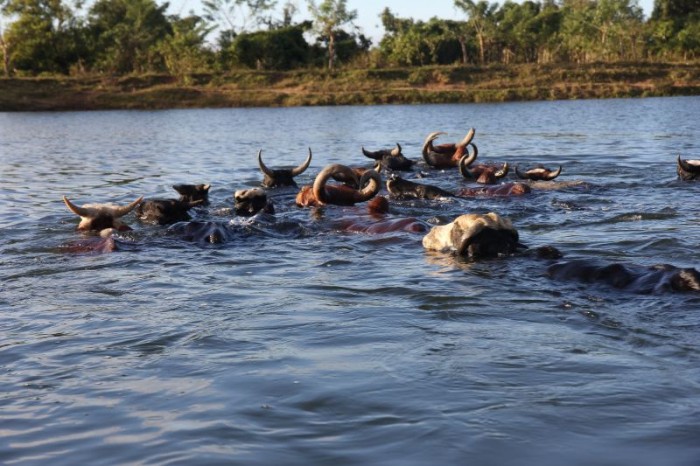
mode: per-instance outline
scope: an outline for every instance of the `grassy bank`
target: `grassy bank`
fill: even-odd
[[[681,64],[647,63],[617,64],[533,65],[400,68],[396,69],[341,70],[331,73],[320,70],[303,70],[284,72],[258,71],[236,71],[224,74],[191,75],[183,78],[161,75],[115,77],[0,78],[0,111],[79,110],[114,109],[158,109],[181,108],[329,105],[417,103],[501,102],[510,101],[660,96],[700,95],[700,64]]]

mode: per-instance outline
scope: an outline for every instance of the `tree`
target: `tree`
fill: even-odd
[[[386,33],[380,43],[380,52],[388,61],[394,64],[404,66],[435,64],[452,64],[459,61],[466,62],[467,50],[466,38],[464,34],[462,22],[439,19],[435,17],[426,22],[410,19],[398,18],[387,7],[380,15]]]
[[[534,35],[537,48],[536,57],[535,59],[537,63],[547,63],[556,59],[561,48],[561,44],[559,38],[563,16],[560,7],[552,0],[545,0],[537,16],[531,20],[528,26],[530,30],[535,31]]]
[[[2,34],[2,43],[5,50],[4,61],[8,67],[11,60],[16,69],[36,74],[43,71],[50,72],[67,73],[71,65],[77,61],[79,53],[78,34],[79,25],[72,9],[60,0],[6,0],[2,4],[2,14],[16,18]]]
[[[3,67],[4,73],[6,77],[12,77],[12,69],[10,65],[11,44],[10,40],[6,36],[5,32],[0,26],[0,50],[3,55]]]
[[[682,22],[692,17],[700,14],[700,0],[655,0],[651,18],[653,20],[678,20]]]
[[[173,75],[186,82],[192,73],[206,71],[209,67],[204,45],[206,37],[211,30],[199,16],[193,15],[183,18],[175,16],[169,18],[174,33],[167,37],[159,43],[159,49],[163,57],[167,70]]]
[[[328,69],[333,70],[336,56],[336,38],[341,27],[355,20],[357,16],[357,10],[347,10],[347,0],[323,0],[318,6],[314,0],[308,0],[308,4],[309,10],[313,17],[316,31],[327,41],[328,47]]]
[[[455,0],[454,5],[461,9],[467,14],[468,18],[467,23],[469,27],[473,28],[478,42],[479,50],[480,63],[484,64],[486,60],[485,54],[486,44],[495,31],[494,14],[498,7],[497,3],[491,4],[484,0],[480,0],[476,3],[472,0]]]
[[[292,25],[294,15],[297,13],[298,9],[296,4],[293,1],[289,0],[283,5],[283,17],[281,27],[288,27]]]
[[[564,0],[562,6],[562,11],[563,15],[560,34],[561,42],[566,51],[567,56],[566,59],[576,63],[584,63],[595,60],[596,56],[595,50],[597,46],[596,42],[598,38],[597,30],[594,25],[595,3],[591,0]]]
[[[236,35],[247,31],[251,22],[259,26],[267,21],[263,14],[276,6],[276,0],[204,0],[202,3],[204,10],[203,18],[210,23],[212,27],[219,30],[220,41],[220,45],[226,45],[231,43]]]
[[[308,63],[310,56],[310,48],[304,37],[304,32],[311,28],[311,23],[307,21],[296,25],[278,28],[267,31],[258,31],[250,33],[243,33],[237,36],[233,42],[230,51],[236,64],[245,66],[250,68],[284,70],[300,67]]]
[[[687,59],[697,57],[700,53],[700,0],[655,0],[650,23],[652,43],[651,47],[657,55],[673,55]]]
[[[598,32],[598,37],[595,42],[599,54],[597,58],[606,60],[615,59],[637,59],[638,39],[643,23],[643,11],[637,4],[637,0],[597,0],[593,15],[593,24]]]
[[[165,68],[158,49],[159,43],[173,34],[172,26],[164,14],[168,7],[167,2],[159,6],[152,0],[98,0],[89,11],[89,26],[95,48],[94,52],[97,66],[111,72],[123,73],[153,71]]]

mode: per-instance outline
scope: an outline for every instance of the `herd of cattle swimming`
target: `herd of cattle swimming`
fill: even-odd
[[[424,249],[451,253],[472,260],[505,256],[523,252],[542,259],[553,260],[563,257],[555,247],[546,246],[530,252],[519,240],[518,233],[509,219],[492,212],[485,214],[465,214],[444,225],[433,225],[416,218],[388,218],[389,200],[418,199],[436,200],[451,197],[497,196],[521,196],[556,179],[562,173],[562,167],[551,170],[540,165],[525,171],[515,168],[515,173],[519,181],[498,183],[509,173],[509,165],[475,164],[479,149],[474,143],[475,130],[471,129],[461,142],[435,145],[435,141],[444,132],[432,132],[423,142],[422,155],[426,170],[456,168],[465,179],[475,182],[477,186],[450,192],[439,187],[403,179],[398,172],[411,171],[416,163],[403,155],[399,143],[392,149],[369,151],[362,148],[363,155],[375,161],[371,168],[331,164],[321,170],[310,185],[301,187],[296,195],[296,205],[303,208],[330,205],[349,206],[366,202],[368,211],[374,220],[371,225],[362,225],[362,231],[381,233],[407,231],[424,234],[422,242]],[[224,242],[228,236],[225,222],[192,221],[190,210],[207,207],[210,184],[172,186],[181,196],[176,199],[137,199],[128,205],[98,204],[76,205],[64,196],[64,201],[69,210],[81,218],[77,229],[96,238],[94,243],[82,250],[105,252],[117,249],[113,233],[132,229],[121,220],[133,211],[141,222],[159,225],[173,225],[185,238],[214,243]],[[614,287],[644,293],[664,291],[700,291],[700,272],[693,268],[679,268],[669,265],[646,267],[622,264],[600,264],[576,260],[551,264],[547,270],[549,276],[559,279],[576,279],[586,282],[602,282]],[[258,152],[258,165],[264,177],[260,187],[235,191],[233,213],[247,217],[274,214],[275,209],[266,192],[281,187],[298,188],[294,178],[306,171],[311,164],[312,154],[310,148],[307,158],[301,165],[291,168],[270,168],[263,161],[262,150]],[[685,160],[678,156],[677,171],[679,179],[687,181],[700,180],[700,160]],[[388,196],[378,195],[382,184],[381,174],[385,174]],[[350,222],[345,229],[360,228]]]

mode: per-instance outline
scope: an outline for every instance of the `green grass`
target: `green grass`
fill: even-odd
[[[183,77],[159,75],[20,78],[0,78],[0,111],[193,108],[218,107],[346,105],[488,102],[691,95],[700,95],[700,64],[637,63],[572,65],[574,64],[466,66],[432,66],[407,68],[327,70],[319,69],[297,70],[287,72],[239,70],[221,74],[199,74]]]

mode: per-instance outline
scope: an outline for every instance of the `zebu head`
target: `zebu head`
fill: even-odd
[[[474,158],[473,156],[465,155],[459,160],[459,170],[461,175],[466,179],[482,184],[496,184],[500,179],[505,177],[509,172],[509,166],[506,161],[501,167],[489,164],[470,165]]]
[[[122,222],[121,218],[133,211],[142,201],[144,197],[140,197],[131,203],[125,206],[119,206],[112,204],[86,204],[78,206],[72,202],[64,195],[63,200],[68,209],[75,214],[81,217],[77,230],[99,232],[102,234],[107,234],[113,230],[123,231],[131,229]]]
[[[550,181],[555,179],[561,174],[562,168],[560,165],[557,170],[552,170],[540,165],[525,171],[520,171],[519,167],[516,164],[515,170],[517,177],[521,179],[525,179],[535,181]]]
[[[468,147],[472,146],[475,158],[478,151],[477,147],[472,143],[475,133],[475,129],[471,128],[463,140],[457,143],[453,143],[443,144],[436,146],[432,143],[441,135],[447,134],[443,132],[434,132],[429,134],[424,141],[422,151],[422,156],[427,164],[436,168],[446,168],[458,166],[460,159],[465,155],[469,153]]]
[[[194,207],[204,205],[205,199],[201,199],[194,201],[175,199],[149,199],[143,201],[136,209],[136,216],[143,222],[161,225],[167,225],[181,221],[186,221],[191,219],[188,211]]]
[[[348,206],[367,201],[374,197],[380,189],[381,177],[375,170],[367,170],[359,179],[355,170],[347,166],[339,164],[329,164],[316,176],[313,186],[306,186],[302,187],[296,198],[297,205],[301,207],[317,206],[327,204]],[[354,187],[347,184],[338,185],[328,184],[329,180],[335,176],[354,181],[350,184],[359,187]]]
[[[511,254],[523,246],[518,242],[519,238],[518,233],[513,227],[509,219],[502,217],[492,212],[487,214],[467,214],[459,216],[449,224],[433,227],[423,239],[423,245],[426,249],[445,252],[451,251],[460,256],[474,259],[494,257]]]
[[[401,146],[397,143],[395,148],[391,149],[386,149],[375,151],[369,151],[362,147],[362,152],[365,156],[378,162],[381,168],[392,170],[403,171],[410,170],[415,161],[413,161],[408,159],[403,155]]]
[[[678,154],[677,163],[677,171],[679,179],[685,181],[700,180],[700,160],[683,160]]]
[[[209,204],[208,195],[211,185],[209,184],[180,184],[171,186],[180,194],[180,201],[191,203],[194,205],[205,206]]]
[[[309,153],[306,160],[300,165],[296,167],[288,167],[273,169],[270,168],[265,165],[262,159],[262,148],[258,153],[258,159],[259,167],[264,176],[262,184],[263,187],[269,188],[285,186],[291,186],[296,187],[297,185],[293,178],[303,173],[310,165],[312,158],[312,153],[309,147]]]
[[[253,189],[237,190],[234,194],[234,211],[237,216],[252,216],[262,211],[266,213],[274,213],[274,209],[272,205],[268,200],[266,193],[262,188],[251,188]]]

